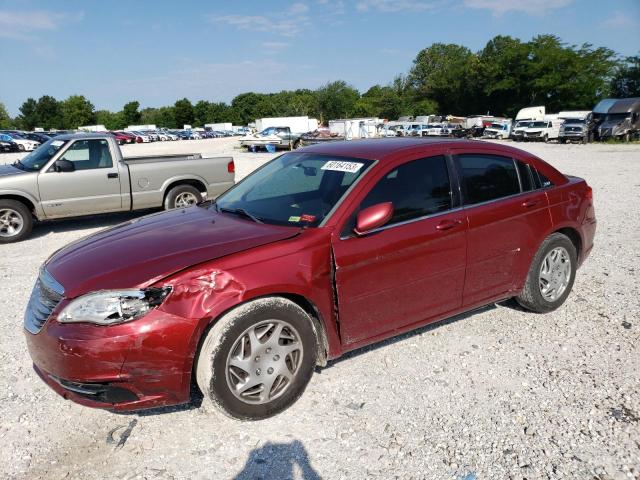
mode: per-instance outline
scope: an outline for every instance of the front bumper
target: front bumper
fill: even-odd
[[[55,320],[55,312],[36,335],[25,330],[27,344],[36,372],[52,389],[65,398],[86,406],[120,411],[135,410],[189,402],[191,378],[191,370],[195,348],[194,331],[197,322],[172,315],[157,309],[137,321],[106,327],[89,324],[61,324]]]

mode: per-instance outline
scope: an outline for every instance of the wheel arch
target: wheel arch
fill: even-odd
[[[24,204],[31,212],[34,217],[37,217],[37,212],[35,204],[32,200],[25,196],[19,195],[18,194],[2,193],[0,196],[0,200],[10,200],[17,201]]]
[[[168,193],[174,188],[181,185],[188,185],[192,186],[197,189],[201,192],[208,192],[208,189],[204,180],[202,179],[191,177],[186,177],[184,178],[172,179],[168,180],[166,185],[163,188],[163,205],[166,200]]]
[[[553,231],[552,233],[559,233],[564,235],[568,237],[576,249],[576,253],[578,258],[578,264],[580,263],[582,256],[582,245],[583,243],[582,238],[578,230],[572,227],[564,227]]]

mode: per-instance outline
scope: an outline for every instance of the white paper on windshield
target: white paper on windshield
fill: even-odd
[[[346,161],[337,161],[335,160],[326,162],[321,168],[323,170],[341,171],[342,172],[354,173],[358,171],[363,165],[362,163]]]
[[[62,146],[64,143],[64,141],[58,140],[54,140],[51,144],[52,146],[57,147]]]

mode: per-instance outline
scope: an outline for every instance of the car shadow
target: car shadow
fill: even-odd
[[[161,210],[155,209],[150,209],[148,210],[141,210],[125,212],[110,213],[56,220],[45,220],[40,222],[36,222],[30,237],[31,239],[45,236],[52,233],[58,233],[71,232],[96,228],[102,229],[114,226]]]
[[[259,448],[252,449],[242,470],[235,476],[233,480],[252,480],[256,479],[269,480],[275,480],[297,478],[301,478],[305,480],[321,480],[320,476],[311,465],[308,454],[302,442],[298,440],[294,440],[289,443],[276,443],[268,442]],[[296,468],[301,476],[296,475]]]

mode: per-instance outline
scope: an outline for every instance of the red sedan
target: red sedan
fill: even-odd
[[[522,306],[534,312],[548,312],[561,306],[571,291],[577,268],[592,250],[596,225],[591,188],[580,178],[566,176],[537,157],[514,148],[476,141],[399,138],[321,144],[287,153],[271,161],[213,202],[143,217],[87,237],[55,253],[43,266],[25,314],[25,334],[35,370],[43,380],[64,397],[92,407],[129,410],[189,402],[192,381],[225,413],[242,419],[264,418],[284,410],[301,395],[315,367],[346,352],[489,303],[515,297]]]

